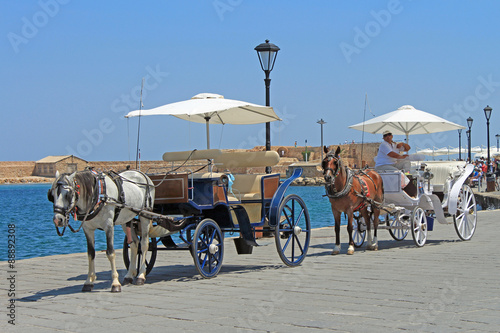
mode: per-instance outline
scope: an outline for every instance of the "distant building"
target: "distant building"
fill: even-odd
[[[48,156],[42,159],[35,162],[35,169],[33,175],[38,176],[43,176],[54,177],[57,170],[60,173],[71,173],[75,171],[79,171],[84,169],[88,164],[88,162],[84,160],[73,155],[66,155],[62,156]]]

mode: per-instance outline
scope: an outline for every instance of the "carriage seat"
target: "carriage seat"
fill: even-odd
[[[429,183],[433,186],[433,191],[438,192],[443,192],[446,180],[448,177],[458,170],[457,166],[462,167],[466,165],[466,161],[425,161],[426,167],[434,176]]]
[[[268,174],[264,175],[260,174],[235,174],[235,179],[232,187],[233,189],[233,193],[228,193],[228,201],[251,201],[262,200],[261,182],[264,176],[272,176],[264,180],[264,195],[266,199],[271,199],[279,184],[280,174],[276,173],[277,174]]]
[[[275,151],[257,151],[253,152],[225,152],[218,155],[214,157],[214,162],[217,166],[219,170],[223,169],[227,169],[241,167],[260,167],[273,166],[278,164],[280,159],[279,154]]]
[[[214,162],[219,171],[233,168],[244,167],[258,167],[273,166],[279,163],[280,157],[276,151],[258,151],[254,152],[225,152],[215,157]],[[232,188],[234,193],[228,193],[228,201],[234,201],[262,200],[261,182],[262,178],[270,175],[254,174],[234,174],[235,179]],[[273,174],[273,177],[265,180],[265,192],[272,191],[273,195],[279,183],[279,174]],[[263,195],[267,198],[269,194]]]
[[[217,156],[221,155],[222,151],[219,149],[207,149],[205,150],[179,151],[177,152],[165,152],[162,157],[164,161],[169,162],[182,162],[188,160],[194,160],[213,159]]]

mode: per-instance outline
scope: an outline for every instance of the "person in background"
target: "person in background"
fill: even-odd
[[[478,190],[481,191],[481,187],[483,174],[481,167],[475,167],[474,171],[473,172],[469,178],[469,186],[473,187],[476,182],[478,186]]]
[[[228,190],[234,197],[235,195],[232,188],[235,178],[232,174],[229,169],[227,169],[224,171],[228,177]]]

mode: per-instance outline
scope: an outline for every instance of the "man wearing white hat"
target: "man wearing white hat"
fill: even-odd
[[[410,146],[408,144],[400,142],[401,143],[396,143],[392,141],[393,137],[392,133],[387,130],[383,132],[383,141],[380,146],[377,155],[375,159],[375,170],[379,171],[402,170],[410,171],[410,161],[407,154],[402,155],[401,152],[406,152],[410,150]]]

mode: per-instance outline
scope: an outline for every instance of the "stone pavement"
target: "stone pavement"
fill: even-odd
[[[150,332],[313,332],[317,331],[376,332],[410,331],[429,332],[450,332],[467,331],[498,332],[500,327],[500,262],[497,245],[500,232],[500,210],[479,212],[477,231],[471,241],[460,241],[452,225],[435,225],[424,248],[416,248],[410,234],[405,241],[395,242],[386,230],[379,230],[379,251],[371,252],[360,249],[352,256],[346,255],[346,229],[342,228],[343,246],[341,255],[331,256],[333,229],[329,228],[314,230],[308,256],[300,267],[288,268],[281,263],[272,238],[258,241],[264,246],[255,248],[252,255],[237,255],[231,240],[227,240],[222,270],[216,278],[206,280],[199,276],[187,251],[159,251],[155,267],[148,277],[145,286],[124,286],[121,293],[110,294],[109,264],[103,252],[97,253],[96,267],[98,280],[93,293],[80,293],[87,271],[86,253],[60,255],[16,261],[15,327],[8,323],[8,269],[6,261],[0,264],[3,274],[0,330],[27,332],[110,332],[127,331]],[[121,278],[125,273],[120,250],[116,256]]]

